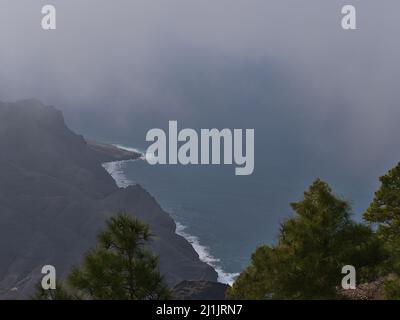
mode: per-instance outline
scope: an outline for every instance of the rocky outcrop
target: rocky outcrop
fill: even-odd
[[[176,300],[224,300],[226,291],[229,286],[228,285],[216,282],[204,281],[183,281],[172,289],[172,298]]]
[[[362,283],[356,286],[356,289],[339,289],[338,292],[340,296],[347,300],[385,300],[384,288],[387,281],[397,279],[393,274],[387,276],[378,278],[377,280],[366,283]]]
[[[95,156],[101,164],[102,163],[110,162],[114,161],[133,160],[140,158],[142,156],[141,154],[121,149],[113,145],[101,143],[94,141],[90,140],[86,140],[88,147],[93,151]]]
[[[175,234],[175,223],[148,192],[138,185],[122,189],[118,188],[112,178],[100,164],[105,161],[136,159],[138,155],[100,144],[86,142],[82,136],[76,134],[67,128],[61,112],[52,107],[45,106],[34,99],[15,103],[0,103],[0,298],[27,298],[40,278],[42,265],[50,264],[56,267],[58,277],[62,278],[74,264],[79,263],[84,253],[94,246],[97,232],[103,227],[105,219],[120,211],[128,212],[149,224],[155,237],[151,245],[154,252],[160,256],[160,269],[169,284],[173,286],[183,280],[205,280],[216,281],[217,277],[216,272],[208,265],[200,261],[197,254],[186,240]]]

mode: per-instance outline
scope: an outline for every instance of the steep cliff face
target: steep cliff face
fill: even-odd
[[[139,155],[123,153],[103,145],[87,143],[83,137],[74,133],[66,127],[61,112],[52,107],[48,107],[35,100],[28,100],[15,103],[0,103],[0,298],[28,298],[33,287],[40,278],[42,266],[46,264],[54,265],[60,278],[75,264],[79,263],[84,253],[94,246],[96,234],[103,226],[105,219],[121,210],[127,211],[150,225],[155,237],[151,247],[155,253],[160,255],[160,268],[170,285],[174,285],[183,280],[203,280],[216,281],[217,275],[212,268],[200,261],[197,254],[186,240],[175,234],[175,223],[148,192],[139,186],[134,186],[124,189],[119,189],[113,180],[101,165],[101,162],[131,158],[135,159]]]

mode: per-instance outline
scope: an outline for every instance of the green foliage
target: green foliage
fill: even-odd
[[[391,275],[385,283],[384,290],[385,297],[389,299],[400,299],[400,214],[400,163],[385,175],[379,178],[381,183],[380,188],[376,192],[373,200],[369,207],[364,214],[364,219],[377,227],[377,236],[381,239],[388,254],[387,258],[382,264],[386,273]]]
[[[385,282],[383,290],[383,293],[386,299],[393,300],[400,300],[400,281],[398,277],[392,277],[394,276],[388,278]]]
[[[276,250],[267,246],[261,246],[252,254],[251,263],[247,269],[242,272],[235,282],[232,287],[227,289],[226,296],[228,299],[249,300],[260,300],[272,298],[274,297],[276,278],[277,274],[276,273],[278,264]]]
[[[120,214],[108,220],[105,230],[99,233],[97,247],[86,255],[81,266],[73,268],[67,280],[68,284],[88,298],[97,299],[138,300],[161,299],[169,298],[169,293],[157,268],[158,264],[158,258],[150,253],[146,248],[146,244],[152,239],[148,226],[126,214]]]
[[[374,199],[367,210],[364,214],[364,218],[369,222],[377,225],[377,235],[384,243],[390,257],[386,262],[386,266],[389,272],[394,272],[400,275],[400,163],[395,168],[391,169],[388,173],[380,178],[381,186],[375,194]]]
[[[376,266],[381,261],[383,254],[381,245],[369,227],[353,222],[350,218],[350,207],[348,203],[333,194],[329,186],[318,178],[304,194],[304,200],[290,204],[295,213],[294,217],[287,220],[282,224],[277,244],[273,247],[265,246],[258,248],[252,257],[250,266],[238,277],[232,288],[227,291],[227,297],[235,299],[328,299],[337,298],[337,287],[340,286],[342,277],[341,270],[344,265],[354,265],[358,272],[358,280],[368,280],[376,275]]]
[[[70,294],[69,291],[65,289],[63,284],[59,282],[57,282],[56,287],[56,289],[52,290],[45,290],[42,286],[40,281],[36,286],[36,289],[34,295],[32,296],[32,300],[78,300],[81,298],[77,295]]]

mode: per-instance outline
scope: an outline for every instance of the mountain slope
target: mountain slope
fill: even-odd
[[[119,151],[100,144],[87,143],[83,137],[75,134],[66,127],[61,112],[52,107],[48,107],[35,100],[28,100],[15,103],[0,103],[0,298],[27,298],[41,276],[40,272],[43,265],[50,264],[56,267],[58,278],[63,277],[73,264],[79,263],[83,254],[95,244],[96,233],[103,227],[105,219],[121,210],[129,212],[150,225],[155,238],[151,246],[155,253],[160,255],[160,268],[170,285],[174,285],[183,280],[205,280],[216,281],[217,275],[212,268],[200,261],[197,254],[186,240],[175,234],[175,223],[150,194],[140,186],[134,186],[124,189],[119,189],[113,180],[101,165],[101,162],[131,158],[135,159],[138,155]]]

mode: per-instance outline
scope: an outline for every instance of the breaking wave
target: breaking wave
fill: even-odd
[[[212,255],[209,248],[201,244],[199,238],[186,232],[187,227],[176,221],[176,234],[177,234],[185,238],[192,246],[199,256],[200,260],[206,263],[215,269],[218,275],[218,281],[227,284],[232,284],[238,275],[237,273],[228,273],[224,271],[220,265],[221,261]],[[125,166],[127,162],[137,160],[126,160],[122,161],[115,161],[102,164],[105,169],[112,177],[115,181],[118,187],[125,188],[135,183],[127,177],[124,171]],[[142,154],[140,160],[145,160],[145,153],[140,150],[122,145],[118,144],[113,144],[118,148]]]

